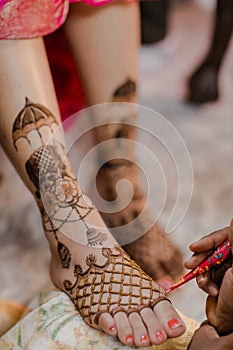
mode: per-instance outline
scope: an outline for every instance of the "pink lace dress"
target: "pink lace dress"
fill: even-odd
[[[69,9],[69,3],[81,1],[93,6],[101,6],[107,4],[114,0],[0,0],[0,39],[27,38],[46,35],[54,31],[64,23]]]

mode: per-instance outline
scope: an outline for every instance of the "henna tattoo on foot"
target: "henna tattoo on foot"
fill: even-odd
[[[156,303],[162,300],[169,300],[165,297],[163,289],[154,284],[152,280],[134,261],[130,259],[119,246],[113,250],[109,248],[102,248],[102,256],[107,259],[101,265],[97,263],[97,257],[91,253],[86,258],[87,269],[84,272],[80,265],[75,265],[73,273],[75,280],[73,283],[69,280],[64,280],[63,285],[66,292],[70,294],[77,308],[82,316],[88,324],[98,326],[98,322],[99,318],[102,313],[109,313],[113,316],[118,312],[123,312],[128,315],[133,312],[139,312],[144,308],[148,307],[153,308]]]

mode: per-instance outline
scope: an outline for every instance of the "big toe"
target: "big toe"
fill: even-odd
[[[186,328],[184,323],[169,301],[165,300],[158,302],[154,307],[154,311],[156,316],[160,322],[162,326],[168,337],[172,338],[177,337],[183,334],[184,333]]]

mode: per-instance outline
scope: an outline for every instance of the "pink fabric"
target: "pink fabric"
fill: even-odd
[[[21,38],[27,38],[46,35],[54,31],[64,23],[69,9],[69,2],[77,2],[78,0],[5,0],[0,0],[0,39]],[[80,0],[81,1],[93,6],[98,6],[105,5],[113,0]]]

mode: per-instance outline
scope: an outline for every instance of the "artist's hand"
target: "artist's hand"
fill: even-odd
[[[209,322],[218,330],[219,334],[228,334],[233,332],[233,273],[232,258],[231,258],[220,267],[219,267],[204,275],[202,280],[200,275],[197,280],[199,286],[208,293],[210,294],[207,299],[206,308],[206,312]],[[215,232],[208,236],[207,236],[200,241],[191,245],[191,249],[196,252],[190,260],[190,261],[186,263],[186,267],[190,266],[193,262],[192,260],[195,260],[199,258],[203,259],[203,254],[209,255],[210,251],[208,253],[204,252],[204,248],[207,252],[210,246],[210,241],[212,242],[212,246],[215,248],[227,238],[229,238],[233,248],[233,221],[230,227]],[[200,247],[202,247],[202,252],[200,251]]]
[[[188,269],[193,269],[199,264],[207,257],[222,243],[229,237],[230,233],[230,227],[226,227],[226,228],[216,231],[202,238],[198,241],[191,244],[189,249],[194,253],[190,259],[185,262],[185,267]],[[198,286],[211,296],[215,298],[218,294],[225,273],[228,269],[232,265],[231,258],[230,258],[216,268],[197,277]]]
[[[233,350],[233,332],[229,335],[220,337],[217,332],[215,328],[209,324],[205,322],[194,334],[194,335],[188,347],[188,350],[210,350],[208,349],[215,350]]]

